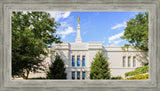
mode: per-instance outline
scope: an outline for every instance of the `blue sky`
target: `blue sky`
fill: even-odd
[[[78,21],[77,14],[80,18],[81,35],[82,41],[83,42],[98,42],[96,41],[103,42],[101,43],[105,46],[122,46],[126,43],[129,43],[125,40],[122,40],[120,37],[123,35],[125,27],[126,27],[126,22],[130,20],[131,18],[135,18],[136,14],[140,13],[138,12],[56,12],[48,11],[51,15],[51,17],[54,17],[56,21],[56,22],[61,24],[62,25],[57,28],[57,33],[61,38],[62,41],[67,42],[75,42],[75,40],[77,33],[76,26],[77,28]]]

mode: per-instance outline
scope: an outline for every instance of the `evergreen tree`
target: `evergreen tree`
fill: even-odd
[[[99,51],[96,55],[93,62],[92,62],[91,66],[90,75],[90,79],[110,79],[110,73],[109,64],[106,59],[107,58],[103,57],[103,55],[102,51]]]
[[[53,61],[50,67],[49,66],[49,71],[47,73],[47,79],[66,79],[66,76],[64,64],[63,60],[61,59],[59,55],[57,55],[54,62]]]

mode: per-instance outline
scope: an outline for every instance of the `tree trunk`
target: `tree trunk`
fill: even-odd
[[[24,80],[25,78],[25,80],[28,79],[29,73],[29,69],[25,69],[25,71],[22,75]],[[26,72],[26,76],[25,74]]]
[[[29,69],[27,69],[27,74],[26,79],[28,79],[29,73]]]
[[[26,77],[24,73],[22,75],[24,80],[25,79],[26,81]]]

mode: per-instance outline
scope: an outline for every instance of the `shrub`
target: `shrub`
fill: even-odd
[[[133,71],[125,73],[126,78],[127,76],[131,76],[140,74],[147,73],[149,70],[149,66],[147,65],[148,66],[139,67],[137,68]]]
[[[124,79],[120,76],[116,76],[118,77],[111,77],[112,80],[120,80]]]
[[[47,73],[47,79],[66,79],[65,66],[64,62],[63,61],[60,57],[59,55],[56,55],[55,61],[53,62],[52,63],[50,67],[49,66],[49,71]]]
[[[140,75],[136,75],[132,77],[127,78],[127,80],[130,80],[139,79],[143,80],[141,79],[148,79],[149,75],[148,74],[142,75],[144,74],[138,74]]]
[[[40,79],[47,79],[44,77],[39,77],[35,78],[28,78],[29,80]]]

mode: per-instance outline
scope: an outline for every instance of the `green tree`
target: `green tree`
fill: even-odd
[[[49,66],[49,71],[47,73],[47,79],[66,79],[66,76],[64,63],[62,59],[61,59],[59,55],[57,55],[54,62],[53,61],[50,67]]]
[[[25,12],[27,13],[21,12],[13,12],[12,15],[12,77],[18,76],[23,78],[28,79],[29,73],[32,72],[36,72],[39,70],[44,70],[44,66],[42,63],[43,59],[44,60],[48,53],[48,46],[54,42],[58,43],[61,42],[59,37],[56,34],[55,36],[56,29],[59,24],[56,23],[54,19],[55,18],[51,18],[49,13],[43,12]]]
[[[93,62],[91,63],[90,78],[91,79],[110,79],[110,74],[109,63],[107,61],[105,57],[103,57],[103,55],[102,51],[99,51],[96,55]]]
[[[135,18],[129,19],[131,20],[127,22],[127,27],[125,29],[124,36],[120,37],[123,39],[125,39],[131,44],[126,44],[127,46],[129,45],[133,46],[137,49],[140,49],[144,51],[148,51],[148,12],[144,12],[146,13],[141,13],[137,14]]]

